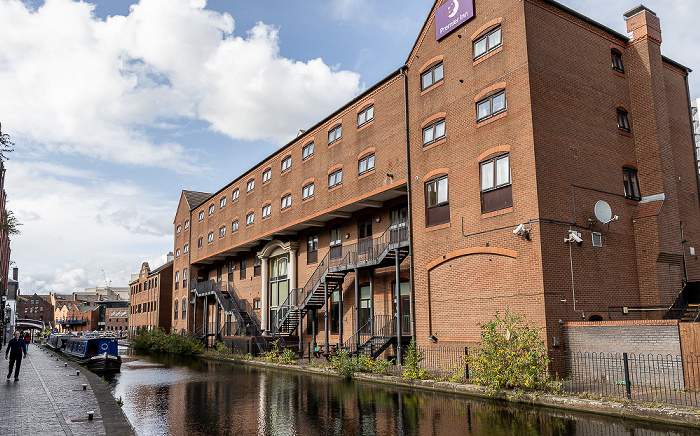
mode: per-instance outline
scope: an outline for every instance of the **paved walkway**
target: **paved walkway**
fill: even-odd
[[[133,430],[109,391],[99,377],[59,354],[33,344],[29,347],[28,358],[23,359],[18,382],[13,377],[8,380],[0,377],[0,435],[7,436],[61,435],[68,436],[90,436],[133,435]],[[0,375],[6,375],[8,361],[3,359],[0,368]],[[94,411],[94,420],[88,421],[88,411]],[[83,390],[82,384],[87,384],[87,389]]]

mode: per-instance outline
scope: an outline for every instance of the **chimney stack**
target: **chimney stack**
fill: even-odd
[[[633,42],[649,37],[648,38],[660,45],[662,41],[661,34],[660,21],[654,12],[642,5],[640,5],[624,14],[627,25],[627,32],[633,34]]]
[[[13,280],[18,281],[18,267],[14,267],[12,271],[12,274]]]

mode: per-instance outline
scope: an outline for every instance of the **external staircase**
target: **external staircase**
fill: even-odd
[[[697,282],[689,282],[685,285],[668,311],[664,314],[663,319],[677,319],[683,322],[700,322],[700,282],[696,281]]]

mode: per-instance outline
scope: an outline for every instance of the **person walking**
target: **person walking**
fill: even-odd
[[[15,331],[13,339],[9,341],[7,349],[6,348],[5,358],[7,361],[9,353],[9,365],[7,377],[8,381],[10,379],[13,367],[15,368],[14,379],[16,382],[18,379],[23,354],[26,359],[27,355],[26,344],[25,340],[21,338],[21,334],[19,331]]]

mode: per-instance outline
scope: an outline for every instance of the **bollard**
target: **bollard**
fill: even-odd
[[[625,381],[626,389],[626,394],[628,399],[631,399],[631,383],[629,371],[628,359],[628,355],[627,353],[623,353],[623,365]]]
[[[67,363],[64,363],[64,367],[67,367]]]
[[[94,412],[95,411],[88,411],[88,420],[92,421],[93,420]]]
[[[83,390],[85,391],[87,387],[87,385],[88,384],[84,383],[82,385]]]
[[[80,375],[80,371],[78,370],[76,374],[76,376],[79,376]]]

